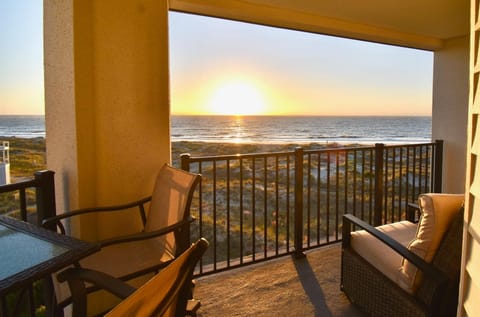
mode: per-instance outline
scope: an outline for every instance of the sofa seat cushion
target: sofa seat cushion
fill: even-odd
[[[397,283],[400,274],[399,269],[402,264],[403,257],[376,238],[364,230],[360,230],[351,233],[351,246],[353,250],[391,280],[396,283]],[[406,247],[415,237],[417,229],[417,224],[407,221],[401,221],[395,223],[383,225],[376,228],[401,244]]]

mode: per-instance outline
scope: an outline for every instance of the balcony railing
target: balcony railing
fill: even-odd
[[[201,236],[211,241],[211,246],[201,261],[200,274],[212,273],[288,254],[302,255],[304,250],[336,242],[341,239],[342,215],[349,212],[372,224],[377,225],[404,219],[408,202],[415,202],[421,192],[441,192],[443,141],[432,143],[388,146],[383,144],[364,147],[327,148],[316,150],[305,150],[301,148],[288,152],[196,157],[185,154],[181,156],[181,168],[202,174],[202,180],[192,204],[192,214],[199,220],[193,225],[191,235],[192,241]]]
[[[4,214],[8,214],[14,217],[34,224],[41,225],[42,220],[48,217],[54,216],[56,212],[55,200],[54,171],[45,170],[34,173],[34,178],[28,180],[0,186],[0,197],[3,201],[0,213]]]

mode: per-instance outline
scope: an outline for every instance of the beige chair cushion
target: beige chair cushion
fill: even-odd
[[[174,258],[173,254],[164,251],[164,245],[155,241],[156,239],[131,242],[104,247],[102,250],[80,261],[81,266],[92,269],[107,272],[111,275],[118,278],[128,274],[134,271],[139,271],[156,265],[160,262],[166,262]]]
[[[100,251],[89,256],[80,261],[80,266],[108,273],[117,278],[121,277],[135,271],[149,268],[161,262],[168,262],[174,258],[173,254],[164,251],[164,245],[154,239],[139,241],[113,245],[104,248]],[[71,296],[70,290],[67,283],[54,283],[57,300],[62,301]],[[153,275],[147,275],[143,278],[139,278],[129,281],[131,285],[138,287]],[[94,311],[98,312],[108,309],[112,305],[109,303],[98,303]]]
[[[401,266],[403,257],[376,238],[364,230],[360,230],[351,233],[351,246],[357,253],[395,283],[398,279],[399,272],[398,269]],[[406,247],[415,236],[417,228],[417,225],[408,221],[403,221],[394,223],[383,225],[376,228]]]
[[[408,245],[408,249],[429,263],[433,258],[445,233],[449,227],[454,217],[459,211],[463,204],[464,198],[464,194],[437,194],[431,193],[429,194],[423,194],[419,196],[419,205],[421,209],[421,215],[415,239]],[[408,261],[404,259],[400,268],[400,274],[397,283],[409,293],[414,293],[421,281],[421,277],[416,267]]]

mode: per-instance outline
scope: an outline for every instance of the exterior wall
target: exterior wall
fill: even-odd
[[[56,180],[58,213],[74,208],[127,202],[150,194],[156,172],[164,162],[170,162],[168,59],[168,13],[166,1],[146,0],[84,0],[80,1],[70,0],[61,1],[44,0],[46,118],[47,166],[56,172]],[[102,238],[116,231],[128,231],[133,224],[128,218],[113,224],[110,219],[98,218],[75,224],[73,229],[83,238]]]
[[[434,53],[433,94],[432,121],[432,140],[444,140],[443,192],[454,193],[465,193],[465,182],[468,106],[468,89],[469,45],[469,36],[453,39],[445,41],[444,48]]]
[[[480,10],[478,1],[471,1],[470,46],[470,81],[469,86],[470,90],[469,99],[467,158],[466,192],[463,245],[462,255],[462,270],[459,301],[458,316],[477,316],[480,311],[480,303],[478,299],[480,298],[480,158],[479,160],[480,150],[479,142],[480,134],[479,126],[480,102],[480,93],[478,85],[480,84],[480,66],[479,62],[480,52],[479,48],[480,36],[480,29],[479,16]]]
[[[45,116],[46,132],[47,162],[48,168],[55,171],[57,212],[62,212],[72,206],[77,208],[79,195],[78,184],[78,160],[75,99],[74,74],[73,8],[73,1],[62,1],[44,0],[44,48],[45,104],[46,112]]]

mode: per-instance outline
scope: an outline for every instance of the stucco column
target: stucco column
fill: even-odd
[[[72,208],[127,202],[150,194],[156,172],[164,162],[170,162],[168,59],[168,14],[167,1],[149,0],[44,0],[45,73],[47,166],[56,172],[57,214]],[[102,238],[114,232],[126,232],[135,224],[127,218],[116,221],[109,219],[99,218],[86,220],[75,225],[73,229],[81,238]]]
[[[468,106],[469,36],[446,40],[444,48],[434,53],[433,92],[432,125],[432,140],[440,139],[444,140],[443,192],[454,193],[464,193],[465,188],[466,154],[467,136]]]

